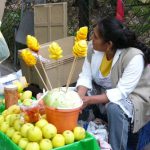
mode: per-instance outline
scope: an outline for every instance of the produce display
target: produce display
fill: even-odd
[[[82,140],[86,137],[86,133],[83,127],[76,127],[72,130],[74,131],[68,130],[64,131],[61,135],[57,133],[57,129],[53,124],[49,123],[46,119],[42,118],[38,121],[35,123],[27,123],[22,119],[20,106],[16,105],[13,105],[6,110],[0,116],[0,131],[4,133],[16,144],[22,149],[29,150],[33,149],[36,150],[49,150],[53,148],[56,148]]]
[[[5,135],[14,143],[24,150],[49,150],[57,148],[60,148],[78,141],[86,139],[87,135],[84,128],[77,126],[78,117],[82,106],[83,102],[78,93],[73,90],[69,87],[71,77],[75,69],[76,60],[81,57],[87,57],[87,41],[88,27],[82,27],[77,31],[75,41],[72,51],[74,59],[68,79],[66,87],[60,87],[53,89],[51,84],[44,69],[42,62],[39,60],[46,77],[49,82],[49,89],[46,84],[45,80],[37,67],[37,58],[41,54],[39,53],[40,47],[38,40],[34,37],[30,35],[27,36],[26,41],[28,49],[21,50],[21,57],[27,66],[35,69],[44,85],[46,89],[46,92],[43,88],[43,93],[39,93],[41,97],[33,98],[32,91],[27,90],[25,91],[23,89],[29,85],[25,81],[22,85],[22,83],[18,81],[14,81],[12,84],[16,85],[18,89],[18,93],[16,89],[16,91],[18,94],[18,103],[9,107],[8,109],[4,110],[0,116],[0,131]],[[63,51],[59,44],[53,41],[48,48],[50,60],[51,59],[57,60],[63,57]],[[32,51],[36,52],[37,56],[33,55]],[[5,99],[1,102],[5,104]]]

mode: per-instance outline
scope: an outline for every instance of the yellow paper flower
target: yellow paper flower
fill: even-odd
[[[27,65],[30,67],[31,67],[35,65],[37,61],[36,57],[32,54],[30,50],[26,49],[25,49],[21,51],[21,56],[23,60],[26,64]]]
[[[38,41],[34,36],[28,35],[27,36],[26,41],[28,48],[29,48],[34,51],[37,52],[39,51],[40,46]]]
[[[73,55],[76,57],[86,57],[87,55],[87,44],[86,40],[81,40],[77,42],[76,42],[74,46],[73,47]]]
[[[76,34],[75,41],[86,40],[87,38],[88,31],[88,27],[87,26],[83,26],[85,27],[82,27],[78,30]]]
[[[59,43],[54,42],[53,41],[50,45],[48,50],[50,54],[49,57],[52,59],[57,60],[63,57],[62,52],[63,54],[63,51],[59,45],[57,44]]]

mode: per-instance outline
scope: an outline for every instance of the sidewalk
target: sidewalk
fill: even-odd
[[[13,62],[10,61],[12,60],[8,59],[6,60],[1,64],[0,65],[0,76],[4,76],[14,72],[17,71],[17,69],[16,71],[14,65],[13,67]]]

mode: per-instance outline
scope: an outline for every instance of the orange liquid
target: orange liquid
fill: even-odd
[[[22,109],[24,118],[25,120],[25,122],[33,123],[37,122],[40,118],[39,113],[39,106],[38,105],[36,106],[31,107],[27,108],[29,107]]]
[[[5,101],[5,107],[6,109],[13,105],[18,103],[18,93],[17,89],[6,89],[6,87],[4,91]]]

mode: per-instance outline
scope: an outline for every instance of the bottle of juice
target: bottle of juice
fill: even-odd
[[[5,107],[6,109],[10,107],[10,106],[18,103],[18,95],[17,86],[15,85],[7,85],[4,87],[4,91],[5,103]]]

